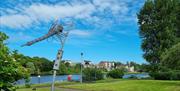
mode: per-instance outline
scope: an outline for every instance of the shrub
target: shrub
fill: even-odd
[[[124,74],[123,70],[118,69],[114,69],[114,70],[109,71],[108,76],[114,78],[122,78]]]
[[[171,78],[171,80],[180,80],[180,71],[172,71]]]
[[[153,72],[155,73],[150,73],[150,77],[151,75],[154,79],[159,80],[170,80],[171,73],[169,72]]]
[[[83,81],[94,81],[103,79],[103,74],[101,70],[100,69],[92,68],[86,68],[84,69],[83,70]]]
[[[150,77],[151,76],[156,80],[180,80],[180,71],[169,71],[165,72],[158,72],[150,73]]]

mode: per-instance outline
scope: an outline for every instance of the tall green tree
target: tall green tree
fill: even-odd
[[[14,50],[13,52],[12,50],[12,57],[24,67],[26,67],[26,64],[29,62],[33,62],[32,58],[28,56],[24,56],[24,55],[18,52],[18,50]]]
[[[142,44],[141,45],[142,49],[144,52],[143,56],[151,65],[151,71],[158,71],[161,58],[160,59],[161,54],[167,50],[167,49],[172,47],[172,45],[177,44],[179,41],[179,30],[180,32],[179,23],[179,16],[178,12],[179,10],[179,6],[180,0],[147,0],[144,5],[140,11],[138,15],[138,22],[140,26],[140,31],[139,33],[142,40]]]
[[[34,63],[32,62],[27,62],[26,65],[27,70],[28,69],[31,74],[35,74],[36,73],[36,69]]]
[[[170,68],[168,69],[176,70],[180,70],[180,43],[179,43],[175,45],[171,48],[165,51],[161,56],[161,58],[162,62],[161,62],[163,66]]]
[[[11,54],[8,48],[4,43],[5,40],[8,39],[8,36],[5,34],[1,32],[0,33],[0,90],[3,89],[5,91],[10,91],[15,90],[15,89],[12,84],[14,82],[20,79],[24,78],[28,78],[28,73],[26,69],[17,62],[16,61]]]

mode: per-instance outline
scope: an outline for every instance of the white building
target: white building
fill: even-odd
[[[114,65],[115,67],[114,62],[102,61],[101,61],[98,66],[98,68],[103,68],[108,70],[109,71],[113,69],[114,69]]]
[[[125,67],[128,71],[129,72],[136,72],[134,70],[134,66],[125,66]]]

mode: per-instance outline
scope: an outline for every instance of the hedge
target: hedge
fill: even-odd
[[[165,72],[156,72],[150,73],[150,77],[151,76],[156,80],[180,80],[180,71],[169,71]]]

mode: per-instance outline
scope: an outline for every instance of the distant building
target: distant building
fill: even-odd
[[[101,61],[98,66],[98,68],[103,68],[108,70],[109,71],[113,69],[114,69],[114,65],[115,67],[114,62],[102,61]]]
[[[71,60],[62,60],[62,63],[67,64],[69,64],[69,66],[72,66],[72,64]]]
[[[135,72],[134,67],[135,66],[130,66],[126,65],[125,68],[126,68],[128,72]]]
[[[135,72],[134,66],[131,66],[130,63],[126,63],[128,64],[115,65],[117,66],[114,68],[121,69],[126,68],[124,69],[128,72]]]
[[[93,67],[93,63],[92,65],[91,61],[87,60],[84,60],[83,64],[84,68],[91,67]]]

